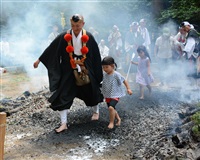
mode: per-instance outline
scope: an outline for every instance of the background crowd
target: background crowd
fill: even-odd
[[[101,55],[101,59],[108,55],[113,57],[118,65],[118,69],[122,69],[125,75],[129,65],[134,53],[134,60],[137,60],[137,56],[135,56],[138,45],[144,45],[149,53],[153,63],[157,63],[160,73],[162,73],[167,70],[168,66],[177,62],[184,62],[180,65],[187,65],[186,70],[184,66],[186,75],[198,78],[200,70],[200,60],[199,51],[195,49],[200,47],[198,46],[199,40],[199,35],[196,31],[193,25],[186,21],[179,25],[174,29],[170,28],[170,26],[161,27],[156,34],[149,31],[148,24],[145,19],[142,19],[137,22],[135,21],[130,23],[129,28],[125,33],[123,28],[120,29],[115,23],[109,30],[106,37],[104,36],[93,27],[86,26],[86,29],[93,35],[95,39],[98,44]],[[20,64],[17,60],[17,56],[14,52],[12,48],[20,42],[9,42],[7,36],[3,36],[0,43],[1,47],[1,62],[0,67],[7,67]],[[40,44],[41,51],[52,42],[56,38],[59,33],[63,32],[59,24],[53,24],[44,42]],[[166,76],[165,74],[160,74],[161,81],[163,85],[165,84]],[[132,81],[133,74],[136,69],[132,67],[129,81]],[[31,41],[26,43],[34,44],[34,40],[30,40]]]

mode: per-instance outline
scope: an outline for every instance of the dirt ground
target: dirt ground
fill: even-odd
[[[21,95],[23,92],[27,90],[31,92],[35,92],[41,89],[46,86],[48,86],[48,80],[46,76],[38,75],[40,76],[32,76],[32,78],[31,78],[24,73],[18,72],[9,72],[2,75],[0,80],[1,86],[1,99],[7,97],[12,97],[14,98]]]
[[[181,150],[176,148],[171,141],[169,136],[163,136],[168,134],[172,134],[173,127],[179,119],[177,113],[184,110],[187,103],[181,99],[196,102],[200,100],[198,86],[188,89],[188,94],[181,95],[182,91],[178,88],[173,87],[169,88],[164,87],[159,88],[156,81],[153,85],[153,92],[152,97],[148,97],[145,93],[146,98],[144,101],[138,100],[139,94],[138,90],[133,83],[133,96],[127,96],[120,101],[118,111],[122,119],[122,125],[112,130],[107,130],[108,120],[108,113],[105,103],[100,104],[100,120],[94,122],[90,120],[92,113],[90,109],[85,107],[81,101],[76,99],[75,103],[69,113],[68,119],[69,121],[69,130],[60,134],[54,133],[54,128],[58,126],[59,122],[59,117],[58,113],[43,105],[36,109],[32,103],[21,111],[12,115],[7,118],[7,127],[5,145],[5,160],[66,160],[108,160],[153,159],[164,159],[166,155],[172,159],[183,158],[187,159],[188,157],[181,155]],[[46,76],[37,76],[30,79],[25,73],[5,73],[1,78],[1,98],[18,98],[22,96],[25,91],[36,92],[40,90],[45,89],[48,84]],[[199,150],[193,150],[194,157],[198,155]],[[188,152],[188,146],[186,146],[182,152]],[[40,103],[36,101],[35,104],[37,105]],[[46,103],[41,100],[42,104]],[[195,93],[193,97],[191,93]],[[26,100],[31,101],[31,98]]]

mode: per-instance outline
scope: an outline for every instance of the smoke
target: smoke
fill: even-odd
[[[188,68],[191,68],[191,64],[186,61],[182,60],[184,61],[178,60],[180,61],[172,61],[170,64],[166,69],[166,70],[160,73],[160,76],[164,76],[166,85],[170,88],[178,90],[178,94],[176,98],[181,101],[184,102],[190,103],[193,102],[198,102],[200,99],[200,88],[197,84],[198,80],[191,77],[188,77]]]
[[[51,24],[50,14],[47,14],[49,9],[42,5],[37,3],[25,2],[2,2],[2,12],[4,17],[6,21],[3,28],[1,26],[1,32],[2,34],[1,41],[5,41],[9,42],[9,52],[2,51],[1,56],[1,65],[5,67],[9,71],[21,68],[26,71],[27,75],[30,77],[30,81],[32,82],[31,86],[24,85],[22,89],[27,90],[34,86],[42,86],[44,81],[47,81],[45,77],[44,80],[36,80],[31,78],[36,77],[43,77],[47,72],[42,64],[37,70],[33,68],[33,62],[36,61],[42,52],[47,46],[47,38],[50,31],[49,27]]]
[[[168,63],[159,63],[159,59],[157,59],[157,64],[156,66],[159,71],[158,71],[157,75],[160,79],[161,82],[163,82],[170,88],[178,89],[179,91],[179,95],[177,95],[177,98],[181,101],[186,102],[199,101],[200,99],[200,87],[197,83],[198,80],[191,77],[188,77],[189,74],[195,74],[195,70],[193,67],[192,63],[187,60],[184,59],[186,58],[179,59],[177,60],[175,56],[174,60],[169,60]],[[170,32],[172,39],[172,44],[173,42],[174,37],[178,32],[178,26],[174,21],[170,20],[169,21],[158,28],[160,37],[163,33],[162,32],[164,28],[168,28]],[[173,54],[175,54],[175,52],[173,49]],[[154,63],[156,60],[154,59],[153,59]],[[166,49],[167,53],[169,50],[167,51]]]
[[[1,55],[1,63],[6,67],[19,65],[23,66],[27,73],[33,81],[34,85],[38,85],[39,81],[35,82],[34,77],[41,76],[45,77],[45,83],[47,80],[47,71],[41,63],[37,69],[33,69],[33,63],[42,53],[48,45],[48,36],[52,31],[52,25],[56,24],[60,25],[60,29],[59,32],[70,28],[69,20],[72,15],[78,13],[83,15],[85,20],[85,29],[92,27],[99,33],[99,38],[104,39],[106,43],[110,31],[114,24],[118,26],[124,42],[125,35],[129,29],[129,25],[134,21],[139,22],[140,19],[144,18],[148,21],[146,26],[149,30],[151,38],[154,30],[154,36],[161,33],[163,27],[168,27],[174,36],[177,32],[178,28],[174,21],[170,21],[159,27],[157,27],[150,10],[139,8],[137,1],[117,1],[117,4],[113,1],[62,1],[61,0],[55,1],[34,1],[2,1],[1,4],[1,41],[4,40],[8,41],[10,45],[9,55]],[[172,63],[172,65],[166,70],[161,73],[166,77],[166,81],[170,81],[172,75],[176,75],[177,87],[181,87],[184,94],[184,87],[190,83],[187,80],[183,82],[178,82],[185,79],[184,64]],[[63,13],[66,21],[66,25],[64,29],[61,26],[61,11]],[[126,10],[126,7],[133,7],[133,14]],[[154,41],[152,41],[152,49],[153,51]],[[180,66],[184,70],[180,72]]]
[[[5,41],[9,42],[10,48],[9,54],[3,55],[1,57],[1,65],[6,67],[10,66],[21,65],[25,68],[27,74],[31,76],[36,74],[36,72],[32,66],[33,62],[40,56],[44,49],[48,46],[47,39],[52,30],[51,25],[56,24],[61,25],[61,12],[63,12],[66,20],[66,25],[64,29],[69,29],[70,27],[69,20],[72,15],[76,13],[82,14],[85,19],[85,28],[88,29],[92,27],[99,32],[101,39],[105,39],[106,41],[109,34],[109,30],[111,30],[113,25],[117,25],[120,29],[123,35],[129,28],[130,23],[140,18],[127,16],[130,15],[121,6],[121,4],[129,5],[128,4],[134,5],[135,2],[118,2],[118,4],[111,1],[89,1],[91,2],[83,1],[18,1],[1,1],[1,34],[1,41]],[[43,66],[36,70],[39,74],[41,68],[44,69]],[[62,32],[62,28],[60,28],[60,32]]]
[[[8,19],[7,18],[7,23],[5,29],[1,31],[8,42],[9,42],[10,46],[10,53],[12,60],[10,60],[10,64],[5,64],[8,65],[24,64],[26,70],[29,71],[29,62],[38,56],[40,53],[44,43],[44,38],[48,33],[48,24],[49,26],[48,19],[49,17],[41,16],[46,13],[45,9],[38,5],[34,3],[29,3],[31,4],[25,3],[20,2],[18,3],[4,3],[2,4],[3,8],[3,12],[7,12],[9,15],[7,15]]]

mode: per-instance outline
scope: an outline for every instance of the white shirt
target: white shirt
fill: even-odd
[[[102,59],[107,56],[109,55],[109,48],[105,45],[103,45],[99,44],[98,46],[100,51],[101,59]]]
[[[115,71],[114,72],[114,73],[110,75],[104,72],[103,76],[102,89],[102,93],[105,99],[106,98],[119,98],[125,96],[125,89],[123,85],[123,83],[125,80],[125,79],[119,72]]]
[[[82,55],[81,51],[82,45],[81,39],[82,35],[82,31],[80,31],[79,35],[76,37],[72,29],[72,41],[74,49],[74,54],[79,55],[77,56]]]
[[[158,46],[158,50],[157,55],[159,58],[171,58],[172,56],[172,49],[173,41],[173,37],[171,36],[167,38],[163,38],[163,36],[161,36],[157,38],[155,44],[157,48]]]
[[[174,36],[174,42],[175,48],[177,51],[181,50],[181,52],[184,48],[184,45],[186,41],[186,35],[182,34],[179,32],[178,31],[177,35]]]
[[[150,36],[148,31],[147,28],[144,28],[140,27],[140,31],[143,37],[143,39],[146,41],[142,44],[146,47],[148,47],[151,43]]]
[[[190,58],[193,53],[195,46],[195,39],[191,37],[187,38],[186,44],[183,50],[183,51],[187,52],[187,58]]]

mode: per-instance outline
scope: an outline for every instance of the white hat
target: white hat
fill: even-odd
[[[130,27],[134,26],[138,26],[139,25],[137,21],[136,23],[135,21],[131,23]]]
[[[140,23],[145,22],[145,21],[146,20],[142,19],[139,21]]]
[[[190,28],[194,29],[194,27],[191,23],[190,26]]]
[[[119,30],[120,29],[116,26],[118,25],[113,25],[113,29],[115,29]]]
[[[187,25],[191,26],[191,24],[189,22],[185,21],[181,23],[180,26],[180,27],[189,26]]]

